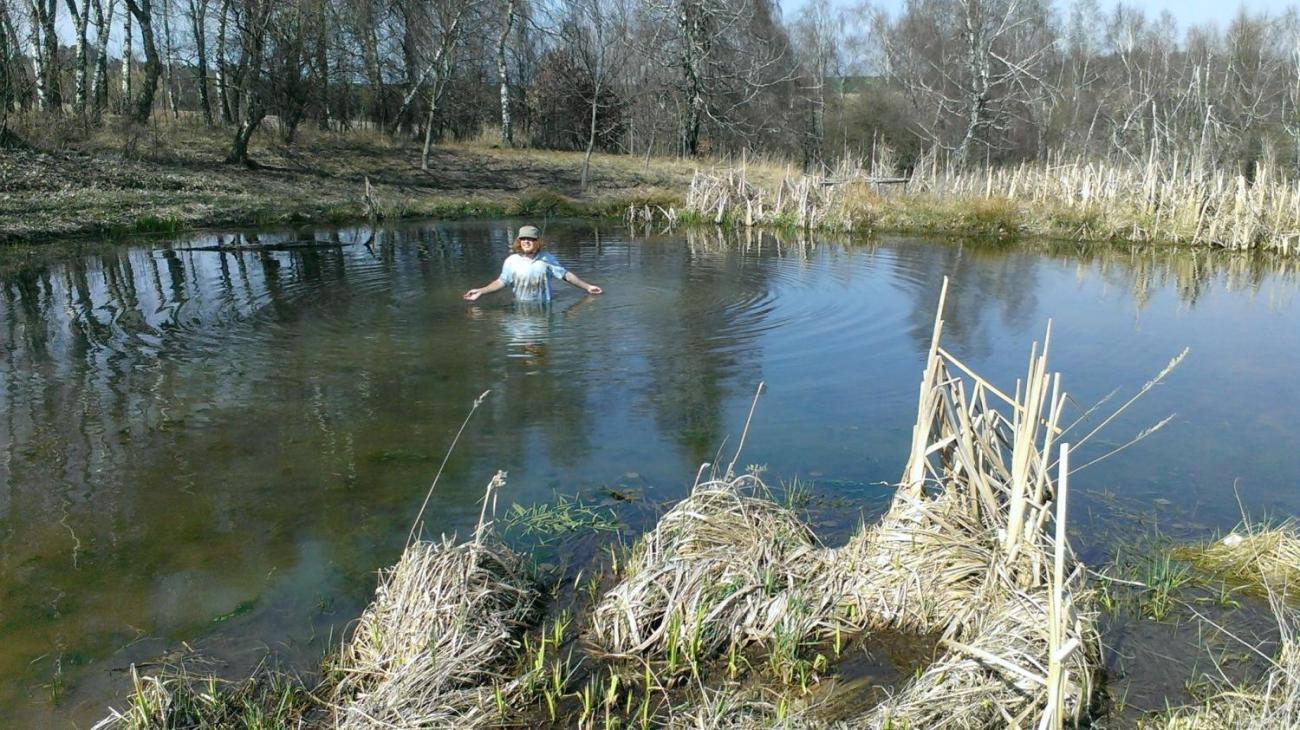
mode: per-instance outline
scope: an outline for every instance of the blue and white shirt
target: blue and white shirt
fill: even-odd
[[[529,257],[518,253],[510,255],[505,261],[499,278],[502,283],[512,288],[516,299],[523,301],[550,301],[552,297],[550,278],[562,280],[568,271],[548,252],[541,252],[535,257]]]

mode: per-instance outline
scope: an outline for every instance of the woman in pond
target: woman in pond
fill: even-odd
[[[467,301],[477,300],[481,295],[494,292],[508,286],[512,288],[517,300],[544,302],[551,300],[550,278],[562,280],[591,294],[602,294],[601,287],[589,284],[559,264],[553,255],[542,252],[543,243],[539,229],[535,226],[527,225],[520,228],[511,248],[513,252],[505,261],[500,276],[485,286],[468,290],[462,297]]]

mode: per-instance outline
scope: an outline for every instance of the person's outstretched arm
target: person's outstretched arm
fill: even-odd
[[[585,291],[590,294],[602,294],[603,291],[601,287],[587,283],[571,271],[566,271],[563,280],[568,283]]]
[[[491,293],[502,289],[505,285],[499,278],[480,288],[473,288],[464,293],[463,298],[468,301],[473,301],[478,299],[481,295]]]

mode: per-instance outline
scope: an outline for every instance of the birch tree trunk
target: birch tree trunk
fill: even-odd
[[[163,47],[166,55],[163,80],[168,103],[173,119],[179,119],[179,109],[177,99],[177,92],[175,76],[175,64],[174,43],[170,26],[171,3],[164,0],[162,8],[162,13],[164,41]]]
[[[102,0],[92,0],[95,13],[96,35],[96,48],[95,71],[92,82],[91,95],[93,106],[93,118],[97,123],[108,106],[108,43],[112,20],[116,7],[116,0],[110,0],[106,14]]]
[[[421,171],[429,171],[429,157],[431,149],[432,135],[432,128],[435,120],[436,104],[436,100],[431,92],[429,96],[429,106],[424,130],[421,160]]]
[[[500,88],[501,130],[501,141],[504,146],[513,146],[513,130],[510,106],[510,89],[506,59],[506,46],[515,21],[517,8],[517,0],[507,0],[507,9],[506,16],[497,46],[497,63]]]
[[[580,179],[580,189],[587,190],[590,163],[597,132],[598,113],[605,73],[606,44],[604,30],[604,20],[600,6],[601,0],[590,0],[591,19],[594,36],[591,52],[595,64],[592,70],[593,92],[591,103],[588,139],[582,165]]]
[[[208,64],[206,40],[206,16],[208,8],[208,0],[189,0],[189,13],[192,34],[195,45],[196,84],[200,109],[203,116],[205,125],[211,127],[214,122],[208,85]]]
[[[44,55],[44,72],[46,76],[46,88],[49,107],[55,114],[62,114],[62,95],[60,89],[59,39],[56,28],[57,0],[33,0],[32,6],[39,9],[39,14],[34,16],[34,20],[38,18],[42,28],[43,51]]]
[[[86,115],[89,109],[87,35],[91,9],[89,0],[79,10],[74,0],[67,0],[67,6],[73,19],[75,35],[75,66],[74,70],[75,88],[75,103],[77,111],[82,115]]]
[[[371,26],[363,35],[363,56],[369,79],[374,96],[373,103],[372,117],[382,130],[387,127],[386,100],[386,91],[379,57],[377,31]]]
[[[133,121],[139,124],[146,124],[150,117],[159,79],[162,73],[161,62],[155,41],[152,23],[152,0],[126,0],[128,15],[133,16],[138,24],[145,56],[144,77],[136,98],[132,101],[130,113]]]
[[[242,3],[243,23],[239,33],[242,57],[239,78],[239,107],[238,124],[226,162],[254,167],[255,165],[248,155],[248,146],[252,136],[261,124],[266,114],[261,86],[268,28],[271,18],[274,0],[247,0]]]
[[[7,124],[10,111],[16,109],[18,103],[16,69],[18,64],[13,60],[20,54],[12,39],[16,37],[14,33],[8,5],[0,1],[0,148],[12,139]]]
[[[683,74],[686,100],[686,114],[681,131],[682,146],[684,153],[693,156],[698,153],[700,131],[705,111],[704,86],[702,65],[710,50],[710,35],[706,26],[705,12],[697,0],[680,0],[678,11],[678,24],[682,42],[682,55],[680,61]]]
[[[223,122],[228,125],[233,125],[234,119],[229,90],[229,72],[227,65],[228,18],[230,7],[230,0],[222,0],[219,7],[218,24],[217,51],[215,61],[216,81]]]
[[[323,5],[318,8],[320,13],[318,28],[318,34],[315,51],[315,63],[320,80],[319,87],[319,100],[318,129],[325,131],[330,130],[331,110],[329,53],[328,55],[329,21],[327,13]]]
[[[963,17],[967,44],[967,61],[970,78],[967,96],[966,128],[964,136],[953,153],[954,161],[959,167],[967,164],[971,149],[978,139],[982,129],[987,123],[987,112],[990,84],[990,66],[988,33],[983,16],[982,0],[962,0]]]
[[[39,7],[37,1],[33,0],[29,5],[33,20],[31,31],[28,37],[28,44],[29,54],[32,59],[35,103],[37,111],[46,111],[50,106],[47,71],[41,36],[43,27],[39,20]]]
[[[132,15],[128,9],[123,14],[123,37],[121,71],[121,107],[123,111],[127,109],[133,96],[133,86],[132,77],[133,67],[132,30]]]

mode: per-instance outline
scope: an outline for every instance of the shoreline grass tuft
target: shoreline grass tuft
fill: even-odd
[[[1259,597],[1275,592],[1290,600],[1300,599],[1300,526],[1293,520],[1274,525],[1243,523],[1224,537],[1199,545],[1176,549],[1175,556],[1191,564],[1193,569],[1216,576]]]

